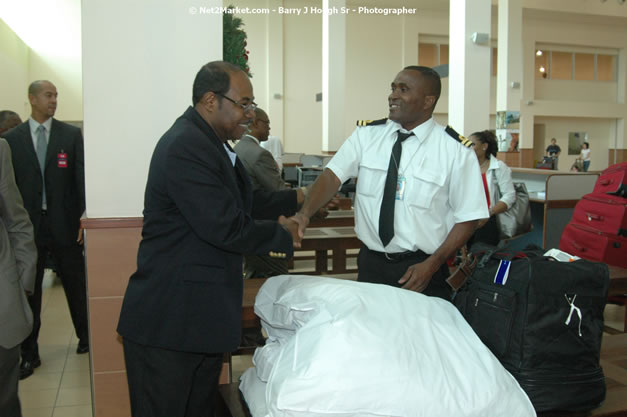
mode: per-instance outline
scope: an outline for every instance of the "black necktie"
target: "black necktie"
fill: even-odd
[[[399,130],[396,142],[393,146],[388,168],[383,197],[381,205],[379,221],[379,235],[384,247],[391,241],[394,235],[394,211],[397,187],[398,170],[398,166],[401,160],[402,142],[414,133],[403,133]]]

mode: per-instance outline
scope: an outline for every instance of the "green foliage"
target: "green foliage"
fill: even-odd
[[[245,24],[240,17],[234,17],[233,11],[234,7],[229,5],[223,15],[223,60],[239,66],[249,77],[253,78],[248,63],[248,56],[249,52],[246,48],[247,44],[247,36],[244,30],[240,28]]]

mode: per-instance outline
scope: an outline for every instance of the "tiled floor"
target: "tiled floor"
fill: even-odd
[[[40,353],[42,364],[32,376],[20,382],[19,389],[23,412],[23,417],[92,417],[92,408],[89,354],[77,355],[75,351],[78,341],[75,336],[63,290],[59,280],[55,278],[53,273],[47,271],[44,281],[42,320],[42,327],[39,339]],[[605,312],[605,324],[616,329],[623,330],[624,310],[622,306],[608,305]],[[245,370],[252,365],[252,356],[234,356],[233,361],[233,380],[236,381]],[[354,275],[348,275],[343,278],[354,279]]]
[[[42,364],[32,376],[20,382],[19,389],[23,417],[92,417],[92,407],[89,354],[77,355],[75,351],[78,341],[74,332],[64,292],[60,282],[51,271],[45,271],[42,310],[42,325],[39,338],[39,347]]]

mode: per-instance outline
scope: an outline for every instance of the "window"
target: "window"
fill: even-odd
[[[573,54],[571,53],[565,52],[551,51],[551,65],[550,78],[557,80],[572,80],[572,68]]]
[[[592,52],[586,52],[542,49],[538,48],[535,54],[535,78],[540,79],[545,78],[557,80],[595,81],[616,81],[616,75],[617,55],[605,54],[599,54]]]
[[[439,65],[439,45],[435,44],[431,44],[419,43],[418,54],[419,65],[430,67],[434,67]]]
[[[616,56],[612,55],[603,55],[599,54],[597,57],[597,80],[602,81],[614,81],[616,78]]]
[[[595,55],[586,53],[575,53],[574,80],[595,80]]]

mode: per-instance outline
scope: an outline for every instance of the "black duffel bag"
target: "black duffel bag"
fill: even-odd
[[[600,363],[600,349],[604,323],[603,314],[609,287],[609,271],[606,264],[582,260],[566,263],[542,256],[544,250],[530,250],[514,252],[478,244],[473,247],[473,253],[478,259],[477,266],[465,285],[456,294],[454,303],[481,339],[512,375],[516,378],[531,400],[537,412],[552,410],[575,411],[587,411],[599,406],[606,396],[605,380]]]

